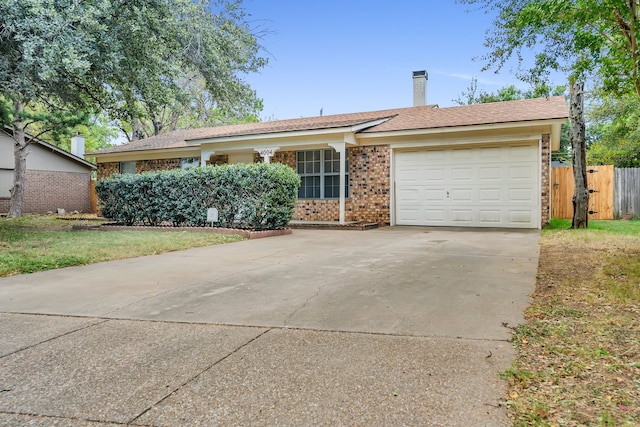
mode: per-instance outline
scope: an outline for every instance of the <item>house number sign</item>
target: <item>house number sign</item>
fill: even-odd
[[[274,154],[275,150],[272,148],[262,148],[258,150],[258,151],[261,157],[272,157]]]

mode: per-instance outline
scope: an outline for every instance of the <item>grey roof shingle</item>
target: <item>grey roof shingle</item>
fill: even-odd
[[[502,123],[555,119],[565,119],[569,116],[565,97],[558,97],[542,98],[454,107],[440,108],[432,105],[356,113],[343,114],[255,123],[232,125],[186,130],[180,130],[100,150],[94,153],[87,153],[88,156],[114,153],[186,147],[196,145],[198,140],[210,140],[218,138],[280,133],[349,127],[387,119],[382,123],[359,131],[366,133],[387,132]],[[188,141],[196,142],[189,145]]]

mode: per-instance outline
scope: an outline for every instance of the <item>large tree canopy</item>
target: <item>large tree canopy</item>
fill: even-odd
[[[29,142],[25,135],[36,122],[40,122],[39,131],[44,132],[57,127],[85,122],[103,112],[112,120],[129,123],[134,137],[143,136],[141,120],[151,120],[155,128],[160,128],[159,113],[169,104],[179,101],[187,104],[191,100],[179,81],[186,75],[195,75],[201,78],[210,99],[210,105],[223,115],[234,118],[255,112],[261,105],[251,88],[240,78],[240,74],[256,71],[265,64],[265,59],[259,56],[260,48],[246,21],[238,0],[215,2],[196,0],[82,0],[3,0],[0,4],[0,93],[5,102],[0,103],[0,118],[13,129],[16,140],[14,178],[10,215],[21,215],[26,148]],[[35,111],[43,104],[46,111]]]
[[[492,27],[487,33],[485,43],[488,53],[480,58],[485,62],[485,69],[501,70],[514,57],[519,63],[518,74],[520,78],[537,83],[544,81],[552,70],[565,72],[575,80],[580,80],[594,71],[602,76],[604,87],[609,92],[623,94],[632,91],[640,95],[640,51],[638,44],[640,33],[638,0],[458,0],[462,4],[478,5],[488,13],[497,13]],[[532,52],[536,58],[531,62],[526,61]]]
[[[640,98],[634,94],[630,94],[621,97],[607,96],[598,96],[591,105],[587,115],[589,122],[588,130],[589,140],[588,160],[590,164],[612,164],[618,167],[640,167]]]

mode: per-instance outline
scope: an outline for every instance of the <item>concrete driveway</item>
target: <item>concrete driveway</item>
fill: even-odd
[[[290,235],[0,279],[0,425],[29,425],[99,426],[113,424],[150,425],[386,425],[483,426],[510,425],[499,403],[505,391],[497,372],[507,368],[513,355],[509,327],[523,322],[523,312],[535,282],[539,234],[535,231],[475,230],[393,227],[364,232],[296,230]]]

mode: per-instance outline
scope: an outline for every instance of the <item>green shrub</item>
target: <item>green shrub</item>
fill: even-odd
[[[96,190],[101,203],[103,216],[128,225],[157,225],[165,222],[177,226],[202,226],[206,224],[208,207],[218,208],[219,220],[214,226],[262,230],[282,228],[292,219],[297,191],[300,184],[300,178],[293,169],[281,164],[256,163],[227,165],[212,167],[142,173],[138,175],[114,175],[97,183]]]

